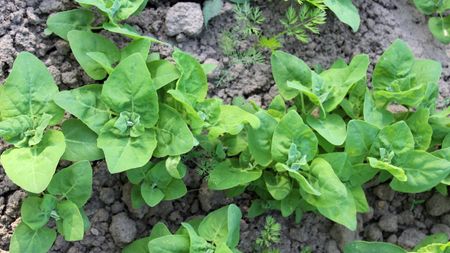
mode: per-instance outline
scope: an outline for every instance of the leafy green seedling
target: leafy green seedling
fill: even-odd
[[[450,243],[448,239],[448,235],[442,233],[425,237],[422,241],[417,244],[413,251],[409,251],[402,248],[393,244],[380,242],[375,242],[355,241],[350,243],[346,245],[344,249],[344,253],[373,253],[377,252],[382,253],[437,253],[443,253],[448,252],[448,249],[450,249]]]
[[[173,235],[164,224],[159,223],[154,226],[149,237],[143,238],[134,242],[123,249],[123,253],[177,252],[189,253],[202,252],[208,253],[219,252],[239,252],[236,248],[239,242],[240,234],[240,229],[241,211],[236,205],[232,204],[221,208],[210,213],[205,217],[201,219],[196,219],[183,223],[181,228]]]
[[[59,160],[65,151],[66,145],[63,133],[57,130],[49,130],[48,127],[58,124],[62,119],[64,113],[52,100],[53,95],[57,93],[58,89],[45,65],[30,53],[22,52],[18,56],[14,63],[12,70],[5,83],[0,89],[0,120],[0,136],[7,142],[14,146],[6,151],[0,156],[0,161],[6,173],[11,180],[25,190],[34,193],[40,193],[47,187],[51,180]]]
[[[155,206],[164,200],[166,201],[180,198],[186,194],[187,192],[186,186],[182,180],[186,173],[186,166],[178,160],[173,161],[174,159],[169,158],[165,161],[161,161],[155,164],[149,163],[143,167],[127,171],[128,180],[133,184],[131,197],[133,208],[140,208],[144,203],[152,207]]]
[[[75,241],[82,240],[85,232],[89,229],[89,222],[86,215],[82,209],[92,194],[92,169],[88,161],[80,161],[56,173],[45,192],[39,195],[33,195],[29,196],[23,201],[21,209],[22,221],[15,230],[10,242],[10,253],[16,253],[29,252],[44,253],[49,251],[56,238],[56,233],[55,229],[47,227],[48,222],[53,218],[56,223],[56,230],[68,241]]]
[[[446,15],[446,13],[450,8],[450,1],[446,0],[439,1],[429,0],[414,0],[415,5],[419,11],[428,16],[431,16],[428,21],[428,25],[429,29],[435,38],[439,41],[444,44],[450,44],[450,15]]]

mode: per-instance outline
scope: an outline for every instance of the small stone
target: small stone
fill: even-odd
[[[383,235],[382,232],[379,227],[375,224],[370,224],[365,230],[365,236],[371,241],[380,241],[383,239]]]
[[[73,85],[77,83],[78,82],[77,77],[77,71],[69,71],[61,74],[61,79],[64,84]]]
[[[380,219],[378,223],[378,225],[380,228],[382,230],[386,232],[397,232],[398,228],[398,218],[396,215],[392,215],[392,214],[390,215],[383,215]]]
[[[446,233],[450,238],[450,227],[444,224],[436,224],[432,226],[431,230],[430,230],[432,234],[441,233]]]
[[[121,202],[118,201],[114,202],[111,206],[111,212],[114,214],[116,214],[120,212],[124,211],[124,204]]]
[[[120,245],[126,244],[131,242],[135,239],[137,230],[136,227],[136,223],[132,220],[124,213],[120,213],[112,217],[112,222],[110,226],[109,230],[115,242]]]
[[[379,199],[384,200],[391,201],[393,200],[395,196],[395,192],[391,189],[389,185],[383,184],[376,187],[375,186],[374,193]]]
[[[99,231],[95,228],[92,228],[91,231],[92,235],[98,236],[99,235]]]
[[[349,242],[356,240],[358,236],[356,232],[350,230],[343,226],[339,224],[334,224],[330,232],[331,237],[336,241],[340,249],[343,250],[344,246]]]
[[[100,201],[101,199],[104,203],[108,205],[112,204],[115,200],[115,193],[113,189],[111,188],[102,188],[100,191]]]
[[[175,36],[181,33],[191,37],[199,35],[202,31],[204,21],[201,6],[200,4],[191,2],[179,2],[171,7],[168,11],[166,17],[166,22],[165,22],[167,34],[169,36]]]
[[[393,234],[389,236],[387,240],[388,243],[397,244],[397,242],[398,238],[396,234]]]
[[[398,239],[398,244],[403,247],[406,248],[412,248],[420,242],[426,235],[426,234],[414,228],[405,229]]]
[[[336,241],[332,240],[331,240],[327,242],[325,248],[325,252],[328,253],[340,253],[340,249],[339,251]]]
[[[410,225],[414,224],[415,220],[414,215],[411,211],[407,210],[405,211],[404,211],[398,215],[398,223],[402,225]]]
[[[448,225],[446,226],[450,226],[450,214],[446,214],[441,217],[441,221],[442,223]]]
[[[56,12],[63,9],[64,8],[64,4],[62,1],[58,0],[44,0],[40,3],[39,8],[39,10],[43,13],[51,13]]]
[[[450,198],[442,195],[439,193],[435,193],[426,203],[426,208],[428,213],[432,216],[440,216],[450,211]]]

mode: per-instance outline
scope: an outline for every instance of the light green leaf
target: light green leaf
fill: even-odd
[[[155,151],[154,156],[159,157],[172,156],[176,156],[181,155],[190,151],[194,146],[195,141],[193,136],[190,130],[185,122],[181,116],[176,110],[169,106],[161,103],[160,107],[160,111],[159,120],[156,126],[156,135],[158,144]]]
[[[394,151],[395,155],[400,155],[405,153],[414,149],[414,138],[407,124],[403,121],[399,121],[389,126],[385,127],[379,132],[377,137],[375,141],[374,141],[370,150],[370,154],[374,156],[378,157],[380,153],[380,149],[383,148],[388,152]]]
[[[353,32],[355,32],[359,29],[360,23],[360,18],[359,13],[357,8],[353,5],[352,0],[324,0],[325,5],[339,18],[339,20],[348,25],[352,28]]]
[[[275,200],[281,200],[285,198],[290,193],[292,189],[292,185],[290,179],[287,175],[283,175],[271,173],[269,172],[265,172],[263,178],[268,191]]]
[[[221,190],[230,189],[237,186],[245,185],[256,180],[261,177],[262,171],[257,169],[253,170],[238,168],[233,167],[233,166],[229,160],[224,161],[216,165],[210,173],[208,179],[208,188],[215,190]]]
[[[147,205],[150,205],[148,206],[153,207],[160,203],[164,198],[164,194],[160,189],[156,188],[156,186],[151,185],[146,182],[143,182],[141,186],[141,193],[143,198]]]
[[[33,230],[23,223],[20,223],[16,228],[11,239],[9,250],[10,253],[25,253],[23,252],[31,253],[47,253],[50,249],[56,239],[56,232],[50,228],[44,227],[37,230]]]
[[[354,186],[356,187],[348,188],[348,189],[352,196],[353,196],[356,207],[357,212],[362,212],[364,213],[369,211],[369,205],[367,200],[365,194],[363,187],[359,186]]]
[[[413,135],[415,144],[415,149],[423,150],[427,150],[429,147],[431,142],[433,130],[432,129],[428,122],[429,118],[429,110],[425,108],[420,108],[409,117],[406,122],[410,129]]]
[[[122,249],[122,253],[149,253],[148,244],[150,242],[150,238],[146,237],[134,241],[130,244],[126,246],[126,247]]]
[[[100,99],[102,89],[102,85],[92,84],[93,85],[88,85],[68,91],[62,91],[55,96],[54,100],[56,104],[70,113],[79,119],[84,123],[92,130],[99,135],[101,129],[110,118],[110,112],[104,103]]]
[[[272,160],[271,154],[272,138],[273,134],[278,123],[272,116],[265,111],[261,110],[255,114],[259,119],[263,127],[256,128],[250,127],[247,128],[248,136],[248,146],[250,153],[258,164],[265,166],[270,164]]]
[[[203,3],[203,12],[205,27],[209,26],[208,25],[208,22],[213,18],[219,15],[221,12],[223,5],[224,4],[222,0],[208,0]]]
[[[161,190],[163,191],[165,196],[164,199],[165,200],[174,200],[183,197],[185,194],[186,196],[187,190],[186,186],[183,181],[184,180],[178,179],[172,179],[168,185],[163,189]]]
[[[83,123],[79,120],[74,119],[70,119],[65,121],[62,125],[62,131],[65,137],[66,147],[65,153],[63,154],[62,159],[73,161],[80,161],[84,160],[93,161],[102,159],[104,156],[103,151],[97,147],[97,134],[91,130]]]
[[[416,251],[428,245],[437,243],[442,244],[444,244],[448,242],[449,240],[449,236],[445,233],[438,233],[428,236],[421,240],[421,242],[415,246],[413,250]]]
[[[395,190],[400,192],[415,193],[427,191],[438,184],[450,174],[450,162],[446,160],[436,157],[424,151],[413,150],[403,154],[394,162],[397,166],[402,168],[406,172],[407,180],[408,181],[402,182],[394,178],[390,185]]]
[[[44,134],[42,141],[38,145],[27,148],[13,148],[5,151],[0,157],[0,161],[5,170],[6,173],[13,182],[25,190],[34,193],[40,193],[46,189],[52,178],[58,163],[65,150],[65,143],[63,134],[58,131],[50,130]]]
[[[102,91],[102,100],[114,111],[119,113],[126,111],[140,115],[140,122],[147,128],[154,126],[158,120],[158,97],[145,62],[141,55],[136,53],[121,61],[111,74],[104,84]]]
[[[364,121],[373,125],[379,128],[382,128],[394,122],[394,118],[392,114],[384,108],[380,108],[376,107],[375,102],[372,96],[372,93],[367,90],[365,94],[364,101],[364,110],[363,108]]]
[[[354,174],[354,169],[350,161],[348,154],[344,152],[334,152],[332,153],[326,153],[319,155],[319,157],[325,159],[332,167],[336,175],[344,182],[348,181],[350,177]]]
[[[428,22],[428,26],[434,37],[439,41],[444,44],[449,44],[450,42],[450,15],[448,15],[444,17],[431,17]]]
[[[344,249],[344,253],[407,253],[407,251],[395,245],[389,243],[377,242],[354,241],[346,245]]]
[[[180,73],[176,66],[170,62],[166,60],[155,60],[157,61],[152,61],[147,63],[147,66],[151,74],[153,81],[154,86],[157,90],[167,85],[176,80],[180,77]]]
[[[62,231],[58,231],[63,234],[65,241],[78,241],[83,239],[84,233],[84,221],[79,209],[76,204],[68,200],[60,202],[57,206],[57,212],[59,216],[62,220]]]
[[[186,168],[182,162],[180,164],[181,158],[180,156],[171,156],[166,159],[165,164],[167,170],[169,174],[173,177],[177,179],[181,179],[185,176],[186,172]]]
[[[51,216],[51,212],[53,211],[56,206],[57,199],[53,196],[45,194],[43,198],[32,196],[27,197],[23,202],[21,208],[21,217],[23,222],[30,228],[34,230],[38,230],[47,224]]]
[[[75,204],[79,207],[81,207],[85,205],[91,196],[92,192],[92,169],[90,163],[86,161],[82,161],[73,164],[66,168],[61,170],[55,174],[47,189],[49,193],[55,196],[61,196],[69,200]]]
[[[181,75],[177,83],[176,88],[196,101],[202,101],[205,99],[208,89],[207,78],[200,63],[196,59],[190,55],[179,50],[177,50],[173,53],[173,57],[180,71]]]
[[[135,39],[125,47],[121,50],[121,60],[123,60],[132,55],[136,53],[140,54],[144,60],[146,60],[149,54],[151,43],[149,40],[141,39]]]
[[[292,144],[295,144],[298,150],[302,156],[306,156],[306,160],[309,161],[313,159],[318,149],[318,141],[312,130],[305,124],[304,124],[302,119],[297,112],[291,110],[283,117],[277,126],[273,135],[271,152],[274,160],[282,163],[287,162],[289,150]]]
[[[251,127],[256,128],[260,128],[260,122],[258,118],[254,115],[244,110],[237,106],[231,105],[220,105],[220,115],[218,121],[215,126],[210,128],[209,136],[214,139],[223,134],[228,133],[232,135],[236,135],[241,132],[244,128],[245,124],[250,124]]]
[[[90,10],[84,9],[75,9],[73,10],[65,11],[51,14],[47,20],[47,29],[65,40],[68,40],[67,35],[69,31],[76,30],[84,30],[89,31],[92,23],[94,19],[94,15]]]
[[[108,56],[101,52],[88,52],[85,54],[97,63],[109,74],[113,71],[113,63],[111,63],[109,58],[108,57]]]
[[[310,115],[307,116],[306,120],[309,126],[315,130],[330,143],[337,146],[341,145],[344,143],[347,136],[346,125],[343,119],[337,114],[330,114],[323,118],[316,118]]]
[[[186,236],[188,235],[167,235],[152,240],[149,242],[148,247],[151,253],[189,253],[190,242],[188,237]]]
[[[87,53],[92,52],[101,52],[109,59],[109,63],[113,64],[117,62],[120,58],[120,54],[119,50],[112,41],[98,34],[93,33],[89,31],[82,31],[72,30],[67,35],[70,46],[75,57],[82,67],[86,72],[89,76],[95,80],[101,80],[105,78],[107,74],[106,70],[97,62],[87,55]]]
[[[207,252],[211,250],[212,250],[213,246],[207,242],[204,238],[200,237],[195,230],[190,224],[186,223],[182,223],[182,227],[186,230],[189,236],[190,242],[189,252]]]
[[[4,84],[0,88],[0,117],[2,120],[22,115],[26,115],[31,118],[40,117],[45,113],[51,115],[52,119],[49,125],[55,125],[62,119],[64,111],[52,102],[52,97],[58,92],[58,88],[55,83],[50,73],[44,64],[40,60],[30,53],[26,52],[20,52],[14,62],[13,67],[9,75]]]
[[[202,221],[199,226],[198,231],[199,235],[208,241],[213,242],[217,245],[222,243],[226,243],[230,247],[235,247],[239,244],[240,226],[240,222],[242,215],[240,209],[236,205],[232,204],[231,205],[223,207],[208,214]]]
[[[112,173],[119,173],[127,170],[144,166],[150,159],[157,144],[155,131],[148,129],[139,137],[134,137],[115,134],[114,121],[109,121],[99,136],[97,143],[98,147],[104,151],[105,156],[109,171]]]
[[[401,168],[391,164],[388,162],[382,161],[375,158],[369,157],[368,156],[368,160],[371,167],[374,168],[387,171],[392,175],[399,181],[403,182],[407,181],[407,177],[404,170]]]
[[[352,120],[348,123],[347,132],[347,137],[345,145],[345,151],[348,155],[352,164],[362,163],[365,159],[368,154],[373,142],[375,141],[379,132],[378,128],[366,122],[359,120]]]
[[[296,57],[287,53],[280,51],[274,51],[271,58],[272,71],[275,82],[281,94],[286,100],[290,100],[297,96],[300,93],[295,89],[288,87],[287,82],[290,81],[298,81],[302,85],[307,87],[311,87],[311,71],[307,65],[303,61]]]

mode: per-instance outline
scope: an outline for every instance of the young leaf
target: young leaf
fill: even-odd
[[[177,90],[179,90],[183,93],[189,96],[192,100],[200,102],[204,100],[207,94],[208,89],[207,78],[200,63],[196,59],[190,55],[179,50],[177,50],[173,53],[173,57],[176,62],[181,74],[176,86]]]
[[[312,130],[305,124],[299,114],[293,110],[291,110],[284,116],[278,124],[273,135],[271,152],[274,160],[282,163],[287,162],[289,150],[292,144],[296,145],[298,152],[300,152],[301,156],[306,156],[306,160],[309,161],[313,159],[318,149],[318,141]]]
[[[52,229],[45,227],[41,228],[37,230],[33,230],[23,223],[20,223],[16,228],[11,239],[9,250],[10,253],[21,253],[25,252],[34,253],[47,253],[50,249],[56,239],[56,232]]]
[[[175,65],[166,60],[155,60],[157,61],[152,61],[147,63],[147,66],[151,74],[153,81],[154,86],[156,90],[157,90],[165,86],[178,79],[180,76],[179,70],[177,69]]]
[[[263,178],[268,191],[275,200],[281,200],[287,197],[287,195],[291,192],[292,188],[292,186],[290,178],[285,175],[276,174],[268,172],[265,172]]]
[[[387,243],[379,242],[369,242],[359,241],[355,241],[346,245],[344,249],[344,253],[407,253],[407,251],[395,245]]]
[[[47,189],[49,193],[55,196],[60,196],[64,197],[74,203],[79,207],[84,206],[91,196],[92,192],[92,169],[90,163],[86,161],[82,161],[73,164],[55,174],[52,180]]]
[[[20,52],[14,62],[13,67],[9,75],[4,84],[0,88],[0,118],[3,120],[22,115],[26,115],[31,118],[41,117],[45,112],[53,117],[48,124],[55,125],[62,119],[64,111],[52,102],[52,97],[58,92],[58,88],[55,83],[50,73],[44,64],[40,60],[30,53],[26,52]]]
[[[448,15],[444,17],[431,17],[428,22],[428,26],[434,37],[442,43],[445,44],[449,44],[450,42],[450,15]]]
[[[148,129],[138,137],[125,136],[116,133],[114,125],[115,121],[114,120],[107,123],[99,136],[97,143],[98,147],[102,149],[104,152],[109,171],[112,173],[119,173],[127,170],[144,166],[150,159],[156,147],[157,143],[155,132],[153,129]]]
[[[82,240],[84,235],[84,223],[83,218],[77,205],[69,200],[66,200],[59,203],[58,204],[56,209],[59,216],[62,220],[62,226],[59,226],[58,229],[63,235],[66,241],[75,241]]]
[[[50,130],[45,133],[40,143],[35,146],[26,148],[15,148],[7,150],[0,156],[0,161],[5,170],[6,173],[13,182],[25,190],[34,193],[40,193],[46,189],[52,178],[58,163],[65,150],[66,147],[63,134],[58,131]]]
[[[242,216],[240,209],[236,205],[232,204],[233,205],[226,206],[212,212],[205,217],[200,224],[198,230],[199,235],[208,241],[213,242],[217,245],[221,243],[225,243],[231,247],[236,247],[239,241],[240,220]]]
[[[53,196],[46,194],[43,198],[32,196],[27,197],[23,202],[21,208],[21,214],[22,222],[26,224],[30,228],[34,230],[38,230],[47,224],[50,218],[51,213],[54,209],[56,207],[56,203],[57,199]]]
[[[168,172],[171,176],[177,179],[181,179],[185,176],[186,172],[186,168],[182,162],[180,164],[181,158],[180,156],[171,156],[166,159],[165,165]]]
[[[272,116],[265,111],[261,110],[255,114],[259,119],[263,127],[256,128],[250,127],[247,128],[248,136],[248,146],[250,153],[258,164],[265,166],[269,165],[272,160],[271,153],[272,137],[276,127],[278,123]]]
[[[414,138],[407,124],[403,121],[400,121],[389,126],[385,127],[379,132],[377,137],[375,141],[374,141],[370,150],[370,154],[378,157],[380,153],[380,149],[384,148],[388,152],[394,152],[395,155],[400,155],[405,153],[414,149]]]
[[[209,134],[210,138],[216,138],[224,133],[228,133],[232,135],[236,135],[240,133],[244,128],[245,124],[250,124],[251,127],[256,128],[260,128],[260,122],[258,118],[254,115],[244,110],[237,106],[229,105],[220,105],[220,115],[218,120],[215,126],[211,127]]]
[[[384,161],[378,160],[374,158],[368,156],[368,160],[371,167],[374,168],[387,171],[392,175],[399,181],[403,182],[407,181],[407,177],[404,170],[401,168]]]
[[[83,161],[81,160],[93,161],[102,159],[104,156],[103,151],[97,147],[97,134],[90,129],[84,124],[79,120],[74,119],[70,119],[65,121],[62,125],[62,131],[65,137],[66,147],[65,153],[63,154],[62,159],[73,161]]]
[[[234,168],[229,160],[225,160],[225,161],[216,165],[210,173],[208,179],[208,188],[215,190],[221,190],[230,189],[234,187],[247,184],[260,178],[262,174],[262,170],[251,170],[238,168]]]
[[[123,60],[135,53],[139,53],[142,57],[145,61],[146,60],[149,54],[151,43],[149,40],[141,39],[135,39],[124,48],[122,49],[121,54],[121,60]]]
[[[310,115],[307,116],[306,120],[309,126],[315,130],[330,143],[337,146],[341,145],[344,143],[347,136],[346,125],[343,119],[337,114],[331,114],[326,116],[326,118],[316,118]]]
[[[406,122],[412,133],[414,138],[415,144],[415,149],[423,150],[427,150],[429,147],[431,142],[433,130],[431,126],[430,126],[428,122],[429,118],[429,110],[425,108],[420,108],[409,117]]]
[[[204,238],[200,237],[191,225],[187,223],[182,223],[182,227],[186,230],[189,236],[190,242],[189,252],[207,252],[211,250],[213,248]],[[218,250],[214,251],[217,252],[217,251]]]
[[[141,186],[141,193],[143,198],[147,205],[150,205],[148,206],[153,207],[160,203],[164,198],[164,194],[160,189],[156,188],[156,186],[151,185],[146,182],[144,182]]]
[[[93,85],[88,85],[68,91],[62,91],[55,96],[54,100],[56,104],[70,113],[79,119],[84,123],[92,130],[99,135],[101,129],[109,119],[111,113],[106,106],[100,99],[102,89],[102,85],[92,84]]]
[[[67,35],[70,31],[75,30],[82,30],[89,31],[92,23],[94,19],[94,14],[90,10],[84,9],[75,9],[73,10],[65,11],[51,14],[47,20],[47,29],[60,37],[65,40],[68,40]]]
[[[124,112],[137,113],[140,117],[140,123],[147,128],[154,126],[158,120],[158,99],[157,94],[152,82],[150,74],[146,66],[145,61],[140,54],[135,53],[120,62],[103,85],[102,94],[102,101],[114,111],[119,113]]]
[[[287,84],[288,81],[297,81],[304,86],[309,87],[311,84],[311,70],[303,61],[296,57],[287,53],[280,51],[274,51],[271,58],[272,71],[275,82],[281,94],[286,100],[290,100],[297,96],[300,93],[295,89],[289,88]]]
[[[160,108],[160,113],[159,120],[156,127],[156,136],[158,144],[155,151],[154,156],[158,157],[173,156],[177,156],[189,152],[194,146],[194,138],[189,128],[180,115],[176,110],[169,106],[161,103]]]
[[[117,62],[120,58],[120,54],[119,50],[112,41],[98,34],[93,33],[89,31],[82,31],[72,30],[67,35],[70,46],[75,57],[82,67],[86,72],[89,76],[95,80],[101,80],[105,78],[107,74],[106,70],[96,61],[90,57],[89,57],[87,53],[92,52],[98,52],[102,53],[106,56],[109,61],[110,65],[112,65]]]
[[[155,253],[189,253],[190,241],[187,235],[167,235],[165,236],[159,237],[150,241],[148,245],[150,252]]]
[[[379,128],[382,128],[394,122],[394,118],[392,114],[392,113],[383,108],[377,108],[371,92],[367,91],[366,91],[364,99],[364,107],[363,111],[364,121],[373,125]]]
[[[221,13],[222,8],[224,4],[222,0],[208,0],[204,2],[203,7],[203,12],[205,27],[209,26],[208,25],[208,22],[213,18],[217,16]]]
[[[348,123],[347,132],[347,137],[345,145],[345,151],[348,155],[352,164],[362,163],[368,154],[374,141],[375,141],[379,132],[378,128],[364,121],[356,120],[352,120]]]
[[[352,28],[353,32],[355,32],[359,29],[360,23],[360,17],[358,11],[358,10],[353,4],[351,0],[324,0],[325,5],[339,18],[339,20],[348,25]]]
[[[390,185],[395,191],[410,193],[415,193],[427,191],[438,184],[450,174],[450,162],[446,160],[438,158],[424,151],[413,150],[405,153],[400,156],[396,162],[397,166],[402,168],[405,172],[407,177],[407,181],[402,182],[394,178]]]

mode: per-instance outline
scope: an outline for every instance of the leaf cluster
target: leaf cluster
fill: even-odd
[[[344,253],[370,253],[374,252],[385,253],[444,253],[449,252],[450,248],[450,244],[449,239],[447,234],[443,233],[439,233],[432,235],[428,236],[423,239],[410,251],[403,249],[400,247],[393,244],[381,242],[375,242],[355,241],[347,244],[344,249]]]
[[[448,143],[450,130],[448,123],[449,108],[437,112],[435,106],[441,67],[439,63],[429,60],[416,59],[404,41],[396,40],[384,53],[376,65],[372,77],[373,90],[368,90],[366,74],[369,64],[368,55],[358,55],[348,64],[338,60],[330,69],[317,73],[296,57],[280,51],[274,52],[272,56],[272,69],[274,78],[281,95],[276,97],[266,110],[250,103],[240,106],[248,113],[245,117],[249,123],[235,134],[225,134],[217,137],[225,148],[227,157],[212,170],[208,178],[209,188],[217,190],[227,190],[230,195],[236,195],[248,189],[253,191],[261,198],[253,201],[249,214],[251,218],[272,209],[280,210],[283,216],[295,214],[298,222],[305,211],[316,211],[328,218],[353,230],[356,228],[356,213],[368,211],[368,205],[362,185],[378,175],[381,181],[391,180],[390,186],[396,191],[414,193],[426,191],[441,184],[447,185],[450,168]],[[255,127],[258,120],[262,127]],[[288,107],[286,101],[293,106]]]
[[[167,252],[188,253],[195,253],[199,252],[212,253],[236,253],[240,252],[236,247],[239,242],[240,234],[239,232],[240,228],[241,212],[239,208],[233,204],[223,207],[210,213],[205,218],[196,218],[183,223],[179,229],[173,234],[170,231],[163,223],[159,223],[154,226],[149,237],[140,239],[134,242],[123,249],[122,253],[163,253]]]
[[[444,44],[450,44],[450,15],[447,13],[450,9],[450,0],[414,0],[414,3],[417,9],[422,13],[430,17],[428,21],[428,25],[429,29],[435,38],[439,41]]]

